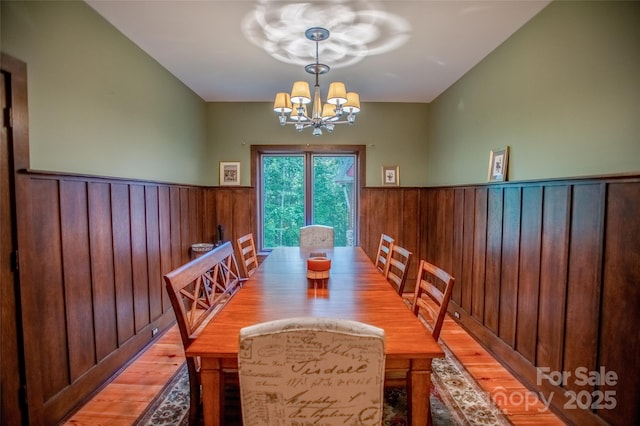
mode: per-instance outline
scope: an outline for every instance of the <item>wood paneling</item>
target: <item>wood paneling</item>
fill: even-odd
[[[605,184],[598,184],[576,185],[573,190],[571,230],[569,253],[570,253],[567,286],[567,299],[563,370],[575,372],[577,368],[586,367],[590,372],[598,369],[597,360],[598,330],[600,314],[600,302],[601,293],[603,240],[604,228]],[[596,386],[578,386],[572,380],[567,386],[569,390],[594,392]]]
[[[520,265],[518,291],[518,306],[516,322],[516,350],[535,366],[538,312],[538,305],[540,266],[540,255],[542,224],[542,188],[534,186],[523,188],[522,199],[522,213],[520,251]]]
[[[112,223],[114,268],[116,303],[116,321],[119,346],[135,335],[134,312],[133,282],[131,241],[130,237],[131,231],[129,188],[127,184],[113,183],[111,187],[111,210],[110,214]]]
[[[438,256],[437,250],[438,246],[435,242],[437,230],[437,207],[436,192],[425,192],[422,196],[422,221],[420,231],[421,239],[424,243],[423,250],[420,255],[428,260],[432,259],[433,264],[438,262],[434,259]]]
[[[577,424],[637,424],[640,419],[640,393],[633,383],[640,375],[640,363],[636,355],[640,344],[636,326],[640,321],[640,290],[640,221],[636,218],[640,207],[640,179],[636,177],[619,177],[501,184],[455,188],[453,208],[446,208],[444,216],[440,206],[424,206],[425,219],[420,238],[428,242],[423,255],[450,252],[443,240],[429,237],[442,217],[451,217],[455,223],[451,264],[461,286],[454,295],[451,310],[459,311],[462,324],[535,391],[552,400],[553,408],[565,418]],[[615,384],[584,384],[579,376],[602,369],[614,372],[619,378]],[[421,197],[431,203],[446,204],[444,194],[451,188],[424,188]],[[554,383],[539,373],[543,370],[557,375],[566,372],[568,378],[562,383]],[[610,391],[609,399],[596,404],[604,391]],[[437,258],[444,266],[448,260]]]
[[[547,187],[544,192],[542,241],[539,295],[538,332],[536,346],[536,365],[548,367],[552,371],[562,371],[562,360],[566,290],[567,266],[568,254],[569,204],[570,186],[563,185]]]
[[[640,419],[636,381],[640,374],[637,357],[640,296],[640,221],[640,177],[627,177],[431,188],[363,188],[360,201],[360,244],[372,258],[382,232],[393,235],[399,243],[414,252],[413,263],[425,258],[450,270],[457,278],[450,310],[459,312],[460,323],[534,390],[553,397],[554,409],[575,423],[634,424]],[[21,273],[24,307],[29,413],[35,423],[53,424],[89,395],[152,339],[151,328],[165,327],[174,320],[160,279],[164,273],[188,261],[191,243],[216,241],[217,224],[224,226],[226,241],[257,230],[255,188],[210,188],[28,172],[29,201],[24,207],[32,225],[27,232],[24,261],[30,268]],[[544,379],[538,384],[537,367],[555,371],[596,370],[602,366],[618,375],[616,385],[580,387],[573,379],[559,387]],[[588,391],[593,401],[596,391],[615,391],[616,408],[594,410],[563,410],[568,391]]]
[[[436,264],[440,265],[448,271],[452,270],[453,231],[454,229],[453,215],[451,213],[453,210],[454,195],[453,190],[444,190],[437,193],[436,225],[435,234],[436,251],[434,250],[433,258],[436,260]]]
[[[366,216],[362,216],[361,225],[361,239],[366,241],[365,250],[373,260],[379,243],[381,234],[386,233],[396,239],[394,233],[398,226],[399,220],[392,220],[388,217],[389,211],[387,206],[389,197],[396,197],[397,190],[393,191],[386,191],[382,189],[365,189],[363,192],[363,199],[362,206],[366,205]],[[389,229],[386,225],[393,221],[393,229]]]
[[[598,410],[598,415],[613,424],[640,424],[640,392],[637,381],[640,376],[640,341],[638,327],[640,320],[640,221],[637,216],[640,211],[640,184],[635,183],[613,183],[608,186],[604,243],[604,267],[603,271],[600,324],[600,339],[598,345],[598,365],[604,366],[607,371],[615,372],[618,379],[615,385],[607,384],[598,387],[599,390],[615,392],[616,408]]]
[[[456,286],[461,287],[461,305],[466,312],[471,312],[473,284],[474,247],[475,223],[475,189],[464,189],[463,212],[463,239],[462,254],[463,260],[460,278],[456,277]]]
[[[486,249],[485,284],[484,295],[484,325],[494,333],[498,335],[500,306],[501,280],[502,250],[502,237],[503,225],[502,221],[503,213],[503,188],[490,188],[488,192],[487,230]]]
[[[421,216],[420,211],[420,191],[416,189],[407,189],[402,192],[402,211],[410,212],[414,212],[414,218],[410,220],[405,220],[402,224],[401,233],[399,238],[403,247],[415,254],[419,251],[420,237],[420,221],[416,220]],[[417,262],[410,262],[406,272],[407,276],[407,283],[405,286],[405,291],[409,291],[413,289],[413,281],[415,281],[417,266]]]
[[[430,225],[424,219],[428,216],[421,214],[427,203],[420,189],[416,188],[363,188],[361,192],[360,207],[360,233],[359,237],[360,245],[373,261],[374,260],[382,232],[393,237],[396,243],[411,251],[414,255],[410,263],[407,282],[406,291],[412,291],[418,263],[414,260],[417,253],[424,253],[427,243],[419,236],[424,233],[423,228]],[[437,206],[436,202],[430,205]]]
[[[203,236],[205,188],[111,179],[31,172],[24,175],[29,180],[28,207],[32,225],[25,240],[23,263],[29,267],[21,277],[25,347],[30,422],[34,424],[55,424],[67,413],[79,404],[152,339],[151,328],[164,328],[174,320],[162,279],[163,274],[188,261],[190,244],[209,240]]]
[[[130,203],[131,237],[132,259],[133,283],[134,316],[135,332],[138,333],[150,322],[149,305],[149,295],[147,254],[146,227],[146,210],[144,192],[144,185],[134,184],[129,187]]]
[[[162,299],[163,287],[161,283],[163,275],[160,264],[160,243],[158,193],[158,186],[147,185],[145,188],[145,197],[147,258],[149,285],[149,302],[150,320],[153,321],[160,317],[163,312]]]
[[[452,220],[453,231],[451,268],[452,274],[458,281],[454,286],[452,293],[452,300],[458,305],[462,305],[462,279],[463,263],[464,259],[463,256],[465,224],[464,208],[465,192],[463,189],[454,189],[453,211],[451,216]]]
[[[40,406],[56,394],[70,383],[69,370],[69,356],[67,344],[67,333],[64,280],[62,262],[62,235],[59,198],[59,185],[57,181],[38,180],[32,182],[31,187],[33,191],[32,210],[33,227],[31,229],[31,239],[37,261],[31,262],[24,258],[25,265],[29,265],[34,279],[32,283],[21,282],[22,291],[27,293],[23,297],[33,296],[29,298],[38,302],[37,319],[23,324],[25,328],[32,328],[37,339],[25,339],[25,353],[33,349],[33,358],[26,357],[36,363],[27,362],[27,375],[32,370],[34,376],[41,375],[41,397]]]
[[[473,243],[472,277],[471,286],[471,315],[477,319],[479,323],[484,323],[485,286],[486,248],[487,224],[487,188],[477,188],[475,192]]]
[[[66,319],[65,329],[68,348],[68,363],[66,367],[69,371],[69,384],[76,380],[95,364],[95,353],[93,316],[91,310],[79,309],[81,306],[93,306],[91,286],[86,284],[91,283],[91,268],[89,248],[89,234],[86,183],[82,182],[61,180],[60,185],[60,207],[62,246],[63,293],[62,298]]]
[[[189,254],[185,255],[183,250],[182,237],[181,214],[182,210],[180,200],[180,187],[171,187],[169,190],[169,203],[170,225],[171,257],[172,265],[179,265],[185,262],[188,258]],[[166,270],[171,270],[171,268],[167,268]]]
[[[161,273],[173,269],[171,244],[171,217],[170,194],[170,188],[166,186],[162,186],[158,188],[158,217],[159,239],[160,263],[160,269]],[[167,311],[171,305],[168,295],[164,289],[161,291],[162,303],[162,312]]]
[[[363,191],[361,226],[363,246],[372,257],[381,232],[392,233],[419,217],[414,262],[424,258],[452,271],[457,280],[449,310],[460,314],[460,322],[513,371],[534,391],[551,400],[554,409],[570,422],[577,424],[604,424],[623,425],[640,423],[640,392],[635,383],[640,375],[640,334],[636,331],[640,318],[640,222],[640,176],[594,178],[420,189],[417,195],[419,211],[411,210],[414,203],[403,203],[402,188],[368,188]],[[589,384],[580,378],[602,369],[617,374],[616,384]],[[567,379],[560,384],[541,374],[543,370],[558,375],[565,371]],[[599,405],[603,392],[609,392]]]
[[[501,248],[502,254],[501,260],[499,304],[499,335],[510,347],[515,348],[516,326],[516,321],[518,305],[518,292],[520,240],[521,194],[521,188],[505,188],[503,198],[503,216],[502,227],[503,231]],[[492,216],[492,221],[496,220]]]
[[[118,347],[118,334],[117,325],[112,319],[117,317],[113,248],[112,238],[113,236],[111,215],[107,213],[111,211],[110,187],[108,183],[90,182],[88,186],[89,230],[89,244],[91,259],[91,265],[92,299],[94,315],[94,329],[91,333],[95,336],[96,356],[95,362],[99,362],[105,358]]]
[[[209,193],[215,207],[214,214],[209,219],[214,225],[213,229],[217,234],[217,225],[223,226],[224,239],[232,241],[234,248],[236,239],[245,234],[252,233],[256,239],[258,234],[256,219],[257,215],[255,205],[255,189],[251,188],[221,188],[216,189],[213,193]],[[205,204],[212,204],[210,201]],[[237,252],[236,256],[240,256]]]

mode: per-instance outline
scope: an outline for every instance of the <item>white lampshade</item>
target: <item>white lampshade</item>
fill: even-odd
[[[347,100],[345,104],[343,106],[343,110],[348,113],[356,113],[360,111],[360,107],[359,94],[354,92],[348,92],[347,95]]]
[[[322,114],[322,119],[324,120],[328,120],[337,119],[335,111],[335,106],[327,103],[323,105]]]
[[[309,85],[306,81],[296,81],[293,85],[290,100],[294,103],[300,103],[305,104],[311,102],[311,99]]]
[[[334,82],[330,84],[327,98],[327,102],[334,105],[339,104],[344,104],[347,100],[347,94],[346,89],[344,83],[340,82]]]
[[[273,108],[275,112],[282,113],[287,113],[291,112],[292,108],[290,97],[288,93],[281,92],[276,94]]]

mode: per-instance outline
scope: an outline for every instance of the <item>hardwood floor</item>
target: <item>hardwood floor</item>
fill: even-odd
[[[450,317],[446,316],[440,337],[441,342],[445,344],[481,388],[490,394],[491,398],[502,411],[511,423],[515,425],[542,425],[549,426],[566,424],[545,407],[535,394],[523,385],[472,337]]]
[[[178,327],[174,325],[161,336],[145,351],[68,420],[65,425],[113,425],[132,425],[185,361],[183,349]]]
[[[132,425],[185,360],[178,330],[175,325],[163,335],[67,421],[65,425],[108,425],[117,426]],[[494,359],[491,355],[451,318],[447,316],[441,334],[441,340],[482,388],[489,393],[512,424],[517,425],[565,425],[562,421],[550,411],[546,410],[540,401],[533,403],[532,399],[533,393],[526,388],[512,375]]]

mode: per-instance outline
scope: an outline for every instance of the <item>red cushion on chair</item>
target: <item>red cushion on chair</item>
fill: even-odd
[[[307,269],[313,271],[326,271],[330,269],[331,265],[331,260],[327,258],[323,257],[312,257],[307,260]]]

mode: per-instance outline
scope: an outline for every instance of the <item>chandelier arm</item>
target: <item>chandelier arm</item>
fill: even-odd
[[[318,127],[323,127],[327,125],[328,124],[350,124],[349,121],[343,120],[339,120],[341,121],[326,121],[328,122],[323,121],[323,122],[318,124]],[[315,123],[306,121],[302,123],[303,128],[311,127],[315,126]],[[284,124],[289,125],[295,125],[300,123],[296,121],[295,121],[288,121]]]
[[[300,125],[302,128],[313,127],[313,123],[305,122],[301,123],[293,121],[288,121],[284,124],[287,125]]]

